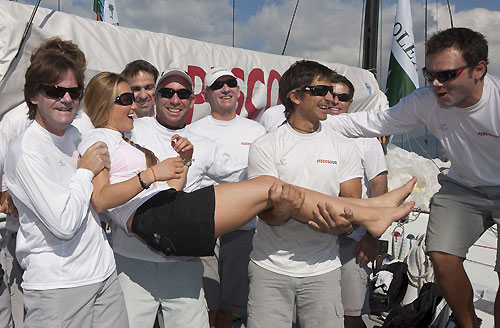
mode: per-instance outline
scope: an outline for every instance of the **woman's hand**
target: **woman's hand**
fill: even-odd
[[[172,146],[177,153],[178,153],[180,157],[184,162],[184,164],[189,163],[191,162],[194,149],[194,147],[190,141],[186,138],[181,137],[177,134],[176,134],[172,136],[171,141]]]
[[[174,158],[168,158],[155,165],[156,166],[151,167],[153,175],[154,175],[155,181],[163,181],[175,179],[180,179],[182,176],[184,164],[182,159],[179,157]]]

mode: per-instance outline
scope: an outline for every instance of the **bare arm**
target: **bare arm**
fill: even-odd
[[[361,184],[361,178],[354,178],[340,183],[340,189],[339,196],[343,197],[356,198],[361,198],[362,187]]]
[[[177,135],[173,135],[171,143],[173,148],[179,154],[179,158],[169,158],[140,173],[141,180],[148,186],[157,181],[167,181],[169,186],[178,190],[182,190],[186,180],[188,168],[185,164],[191,161],[194,148],[190,141]],[[133,177],[125,181],[113,184],[110,184],[109,170],[102,170],[93,180],[94,191],[91,199],[95,209],[99,212],[124,204],[141,192],[143,189],[138,176]]]
[[[379,173],[379,174],[369,181],[370,187],[370,193],[371,193],[370,197],[375,197],[380,196],[388,192],[387,171],[386,171]]]
[[[94,189],[91,200],[96,211],[101,212],[107,209],[113,208],[124,204],[142,191],[143,188],[137,175],[125,181],[113,184],[110,184],[109,169],[103,169],[92,181]],[[156,181],[177,180],[181,180],[181,176],[184,172],[182,159],[178,158],[169,158],[140,173],[141,178],[145,184],[149,186]]]

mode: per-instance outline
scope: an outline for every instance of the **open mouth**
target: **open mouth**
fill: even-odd
[[[320,107],[319,105],[320,109],[327,112],[335,111],[338,110],[334,108],[326,105],[320,105]]]
[[[178,113],[182,111],[182,109],[174,108],[167,108],[168,111],[174,113]]]

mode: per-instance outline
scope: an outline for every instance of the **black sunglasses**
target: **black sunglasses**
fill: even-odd
[[[186,99],[190,98],[192,94],[191,90],[185,88],[176,90],[169,88],[162,88],[157,90],[158,95],[163,98],[172,98],[176,92],[180,100],[181,99]]]
[[[457,77],[459,77],[464,70],[472,66],[473,65],[466,65],[453,69],[436,72],[431,72],[426,69],[426,67],[422,68],[422,72],[424,77],[427,81],[432,83],[436,78],[440,83],[444,83]]]
[[[231,88],[234,88],[238,86],[237,80],[235,78],[231,78],[233,79],[230,79],[222,81],[216,81],[210,86],[209,87],[210,89],[215,91],[216,90],[220,89],[225,85],[226,85]]]
[[[344,93],[337,93],[333,92],[333,86],[321,85],[316,85],[314,86],[308,86],[300,88],[294,90],[298,90],[310,92],[311,95],[324,97],[329,92],[331,93],[333,98],[338,97],[338,100],[342,102],[347,102],[351,100],[351,98],[350,94]]]
[[[81,98],[83,94],[83,89],[79,87],[67,88],[59,86],[40,85],[40,89],[44,92],[47,97],[54,99],[62,99],[67,92],[73,100],[81,99]]]
[[[114,103],[117,104],[124,106],[127,106],[132,105],[132,104],[135,100],[134,94],[131,92],[125,92],[127,93],[123,93],[115,98]]]

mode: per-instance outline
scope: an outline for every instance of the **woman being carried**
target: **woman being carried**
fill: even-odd
[[[113,220],[119,221],[121,226],[134,232],[154,248],[168,255],[178,255],[199,256],[211,254],[217,237],[241,227],[256,215],[273,207],[269,197],[270,188],[279,193],[285,184],[274,177],[264,176],[244,181],[208,187],[189,193],[181,192],[194,149],[189,141],[176,135],[171,140],[173,148],[181,155],[177,159],[172,157],[156,164],[154,155],[138,145],[134,146],[122,140],[121,134],[133,128],[134,97],[129,85],[120,75],[104,72],[97,75],[89,82],[83,99],[85,111],[96,128],[84,137],[79,149],[81,154],[96,141],[104,141],[108,147],[111,159],[111,167],[100,172],[94,179],[93,206],[100,212],[110,208]],[[318,216],[318,204],[331,203],[336,213],[343,213],[347,207],[352,210],[353,224],[365,226],[372,235],[381,235],[393,221],[405,216],[410,212],[414,204],[410,202],[402,207],[398,207],[411,192],[416,179],[414,178],[403,186],[382,196],[368,199],[354,199],[328,196],[311,190],[297,187],[305,196],[304,202],[293,218],[316,229],[327,230],[331,225],[325,212]]]

